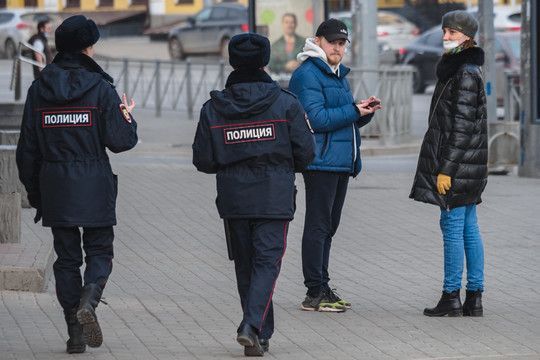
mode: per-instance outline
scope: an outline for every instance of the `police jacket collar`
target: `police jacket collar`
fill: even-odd
[[[248,118],[264,112],[273,105],[279,96],[282,90],[263,70],[257,69],[239,69],[232,72],[227,81],[226,88],[222,91],[213,91],[210,93],[212,106],[223,118],[230,119]]]
[[[114,81],[112,77],[108,74],[90,57],[82,53],[75,53],[59,52],[52,62],[63,68],[84,68],[89,71],[100,74],[105,80],[112,84]]]
[[[269,83],[273,82],[272,78],[262,69],[252,69],[243,68],[237,69],[232,71],[227,80],[225,87],[227,88],[235,84],[244,83],[262,82]]]

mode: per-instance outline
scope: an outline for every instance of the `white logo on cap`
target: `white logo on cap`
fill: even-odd
[[[339,31],[345,34],[347,34],[347,30],[343,29],[342,29]]]

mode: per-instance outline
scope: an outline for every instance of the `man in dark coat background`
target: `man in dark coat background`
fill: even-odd
[[[246,356],[261,356],[267,351],[274,328],[272,297],[284,254],[289,221],[293,219],[295,208],[295,173],[304,170],[314,157],[314,142],[304,110],[294,95],[280,88],[263,69],[268,63],[270,54],[270,43],[266,37],[249,33],[234,36],[229,43],[229,60],[234,70],[229,76],[224,90],[211,92],[211,99],[203,105],[193,147],[193,162],[199,171],[217,175],[217,207],[221,218],[225,220],[235,265],[237,284],[243,311],[243,318],[238,330],[237,340],[243,347]]]
[[[33,52],[33,56],[34,60],[40,63],[44,66],[51,63],[53,56],[50,46],[48,43],[47,34],[51,33],[52,26],[51,22],[49,18],[44,18],[38,22],[37,27],[37,33],[32,36],[28,41],[38,52]],[[38,78],[42,69],[38,66],[33,65],[33,69],[34,79]]]
[[[94,44],[99,40],[99,32],[95,23],[81,15],[75,15],[65,20],[57,29],[55,35],[56,45],[59,52],[51,64],[45,67],[38,80],[34,81],[28,91],[17,151],[17,164],[20,178],[26,189],[31,206],[37,209],[36,223],[43,217],[42,225],[52,228],[55,250],[58,257],[53,266],[58,300],[63,309],[68,327],[67,353],[83,353],[87,345],[94,347],[101,346],[102,334],[94,310],[101,298],[102,292],[112,270],[114,227],[116,223],[117,176],[113,174],[109,161],[106,148],[116,153],[132,149],[137,143],[136,123],[130,113],[135,105],[132,99],[129,105],[125,96],[121,101],[112,84],[113,80],[92,58]],[[86,263],[83,288],[80,270],[82,264],[81,235],[79,227],[83,228],[82,239]]]

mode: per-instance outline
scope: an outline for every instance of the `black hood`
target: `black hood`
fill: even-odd
[[[54,59],[52,63],[45,68],[41,73],[38,82],[39,89],[38,94],[47,101],[58,104],[64,104],[81,98],[101,81],[105,80],[112,83],[113,79],[106,73],[101,68],[96,62],[86,55],[82,54],[59,53]]]
[[[441,59],[437,65],[436,73],[439,80],[444,82],[451,78],[463,64],[471,64],[481,66],[484,64],[484,51],[480,47],[474,47],[465,49],[455,54],[444,54]]]
[[[247,71],[243,69],[233,71],[227,80],[226,89],[222,91],[212,91],[210,94],[215,110],[226,118],[245,118],[265,112],[277,99],[280,95],[281,89],[264,71],[258,69]]]

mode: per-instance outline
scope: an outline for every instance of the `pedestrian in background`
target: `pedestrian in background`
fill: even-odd
[[[436,72],[438,80],[432,99],[427,131],[422,144],[416,173],[410,196],[415,200],[437,205],[441,208],[440,223],[444,246],[444,279],[442,296],[435,308],[425,308],[424,315],[430,316],[482,316],[483,310],[481,299],[484,288],[484,254],[482,240],[479,230],[475,206],[481,202],[481,195],[487,183],[487,164],[488,152],[487,148],[486,99],[481,67],[484,63],[484,51],[475,44],[474,37],[479,26],[474,16],[465,11],[453,11],[444,15],[442,25],[444,33],[444,44],[445,52],[438,64]],[[460,295],[464,259],[465,255],[467,270],[466,299],[462,306]]]
[[[51,33],[52,27],[51,22],[49,18],[44,18],[38,22],[37,27],[37,33],[32,36],[29,40],[28,43],[34,47],[36,51],[32,51],[33,58],[36,62],[40,63],[44,66],[51,63],[53,58],[52,52],[49,44],[48,43],[47,35]],[[43,68],[35,65],[33,65],[33,69],[34,79],[37,79],[39,77],[40,73]]]
[[[103,337],[95,312],[112,268],[116,200],[118,188],[117,176],[113,174],[106,149],[116,153],[132,149],[137,143],[136,123],[130,113],[135,105],[133,99],[129,105],[124,94],[122,102],[112,84],[113,80],[92,58],[94,52],[93,45],[99,40],[99,32],[95,23],[81,15],[68,17],[57,29],[55,35],[56,46],[59,52],[51,64],[46,66],[37,81],[33,82],[28,91],[16,156],[20,179],[27,191],[29,203],[37,210],[36,223],[43,217],[42,226],[51,227],[57,259],[53,266],[58,300],[64,311],[69,336],[66,352],[71,353],[83,353],[87,346],[96,347],[102,345]],[[84,287],[82,283],[80,269],[83,261],[80,226],[83,228],[82,241],[85,255]]]
[[[211,99],[203,105],[193,145],[193,162],[199,171],[217,175],[217,198],[216,202],[220,217],[225,220],[228,240],[234,260],[239,294],[243,311],[243,319],[237,331],[237,341],[243,345],[245,356],[262,356],[269,346],[269,342],[274,330],[274,321],[272,297],[286,247],[288,224],[293,218],[295,210],[295,172],[303,171],[313,158],[313,137],[309,129],[304,110],[294,95],[280,88],[263,69],[268,64],[270,53],[270,44],[267,38],[256,34],[248,33],[234,36],[229,43],[229,61],[234,70],[228,77],[224,90],[210,92]]]
[[[282,17],[282,23],[283,35],[271,45],[271,58],[269,64],[270,71],[274,73],[291,73],[299,66],[299,62],[297,59],[297,55],[301,52],[306,39],[296,34],[296,29],[298,24],[296,15],[293,13],[285,13]]]
[[[313,311],[342,312],[351,306],[350,302],[341,299],[329,285],[329,263],[331,243],[339,224],[348,184],[349,177],[358,175],[361,169],[359,128],[369,123],[375,111],[381,108],[380,100],[374,97],[356,102],[353,97],[349,83],[346,77],[350,70],[341,63],[348,41],[348,30],[344,23],[335,19],[330,19],[320,24],[314,38],[307,38],[302,52],[297,56],[302,65],[293,73],[288,88],[297,95],[308,116],[315,134],[316,146],[316,156],[303,174],[306,193],[306,206],[305,221],[302,242],[302,263],[305,285],[307,289],[306,297],[301,306],[302,310]]]

